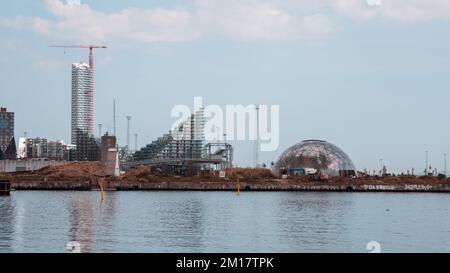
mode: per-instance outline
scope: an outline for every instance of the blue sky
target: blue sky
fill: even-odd
[[[359,169],[379,169],[379,158],[384,159],[390,170],[401,172],[413,167],[422,170],[425,164],[425,150],[430,150],[430,163],[439,170],[443,170],[443,152],[450,152],[450,112],[448,108],[450,80],[450,2],[443,0],[384,0],[374,6],[363,0],[298,0],[260,1],[256,0],[128,1],[81,1],[81,5],[69,5],[64,1],[4,0],[0,5],[0,105],[16,112],[16,136],[29,135],[70,141],[70,75],[71,63],[89,59],[86,51],[47,48],[51,44],[77,44],[84,43],[107,44],[109,49],[95,51],[96,74],[95,91],[95,124],[102,123],[105,130],[112,127],[112,100],[117,99],[119,141],[125,143],[126,115],[132,115],[132,133],[139,133],[139,145],[144,145],[167,131],[174,120],[169,114],[175,104],[193,105],[194,96],[203,96],[205,104],[280,104],[280,147],[278,151],[262,153],[260,157],[265,163],[275,160],[283,150],[301,140],[315,138],[329,141],[346,151]],[[252,142],[235,143],[237,165],[252,165]]]

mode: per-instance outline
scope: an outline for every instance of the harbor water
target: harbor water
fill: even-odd
[[[434,193],[344,193],[322,192],[242,192],[239,196],[231,192],[106,192],[103,205],[99,192],[14,191],[10,196],[0,197],[0,252],[67,252],[67,245],[76,244],[82,252],[142,252],[146,253],[161,252],[323,252],[371,252],[367,248],[376,244],[381,252],[450,252],[450,195]]]

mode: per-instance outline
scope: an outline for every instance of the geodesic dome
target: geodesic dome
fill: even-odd
[[[274,172],[280,176],[281,170],[313,168],[317,170],[320,175],[336,176],[352,174],[356,174],[356,169],[352,161],[346,153],[336,146],[325,141],[317,140],[305,140],[291,147],[284,151],[278,160],[275,165]]]

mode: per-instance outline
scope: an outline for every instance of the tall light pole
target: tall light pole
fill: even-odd
[[[426,161],[425,176],[429,175],[428,174],[428,164],[429,166],[428,161],[428,155],[429,151],[428,150],[424,152],[426,152]]]
[[[114,136],[116,136],[116,102],[114,98],[113,103],[113,128]]]
[[[446,178],[447,176],[447,153],[444,153],[444,174]]]
[[[102,124],[98,124],[99,132],[99,137],[101,140],[102,132]]]
[[[259,162],[259,105],[255,105],[256,113],[256,138],[254,146],[254,153],[255,168],[258,168]]]
[[[380,176],[383,176],[383,159],[380,159]]]
[[[130,149],[130,124],[131,116],[126,116],[127,122],[127,153]]]
[[[135,136],[135,152],[137,152],[137,145],[138,147],[137,143],[138,135],[136,132],[134,136]]]
[[[219,129],[220,129],[217,125],[216,127],[215,125],[214,130],[218,130],[216,132],[217,143],[221,142],[220,141],[220,133]]]

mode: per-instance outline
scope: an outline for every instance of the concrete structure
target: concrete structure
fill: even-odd
[[[109,149],[118,147],[117,146],[117,140],[115,136],[112,136],[107,133],[105,135],[101,137],[101,162],[105,162],[108,156],[108,153]]]
[[[314,181],[302,182],[293,180],[286,184],[286,180],[278,179],[271,180],[263,179],[259,181],[240,181],[240,191],[307,191],[330,192],[423,192],[450,193],[450,183],[445,181],[424,184],[419,178],[413,178],[405,180],[400,183],[387,183],[381,178],[371,181],[361,179],[344,179],[340,182],[334,183],[312,182]],[[237,182],[225,180],[207,181],[159,181],[150,183],[146,182],[119,180],[107,180],[103,187],[108,191],[134,191],[138,190],[143,191],[218,191],[231,191],[235,192],[237,189]],[[46,182],[42,179],[30,181],[23,180],[19,181],[11,181],[11,187],[16,190],[95,190],[100,189],[96,180],[76,181],[52,181]]]
[[[105,166],[105,174],[108,176],[119,176],[120,172],[119,167],[119,162],[117,144],[117,140],[115,136],[111,136],[106,133],[101,139],[101,161]]]
[[[215,168],[215,170],[224,170],[228,168],[232,168],[234,166],[232,165],[233,159],[233,149],[232,145],[225,142],[226,143],[208,143],[205,147],[205,157],[203,158],[215,161],[216,163],[213,164]]]
[[[7,180],[0,179],[0,196],[3,196],[10,195],[11,185],[9,181]]]
[[[35,171],[43,168],[49,166],[58,166],[67,164],[69,162],[63,161],[52,161],[41,159],[28,159],[24,160],[0,160],[0,173],[9,173],[25,171]]]
[[[14,112],[8,112],[6,108],[0,108],[0,160],[4,160],[6,159],[11,160],[15,160],[17,156],[16,144],[14,134]]]
[[[81,161],[95,161],[99,160],[99,149],[98,144],[93,135],[93,74],[89,65],[85,63],[81,62],[72,64],[72,103],[71,128],[71,140],[72,144],[76,145],[76,160]]]

